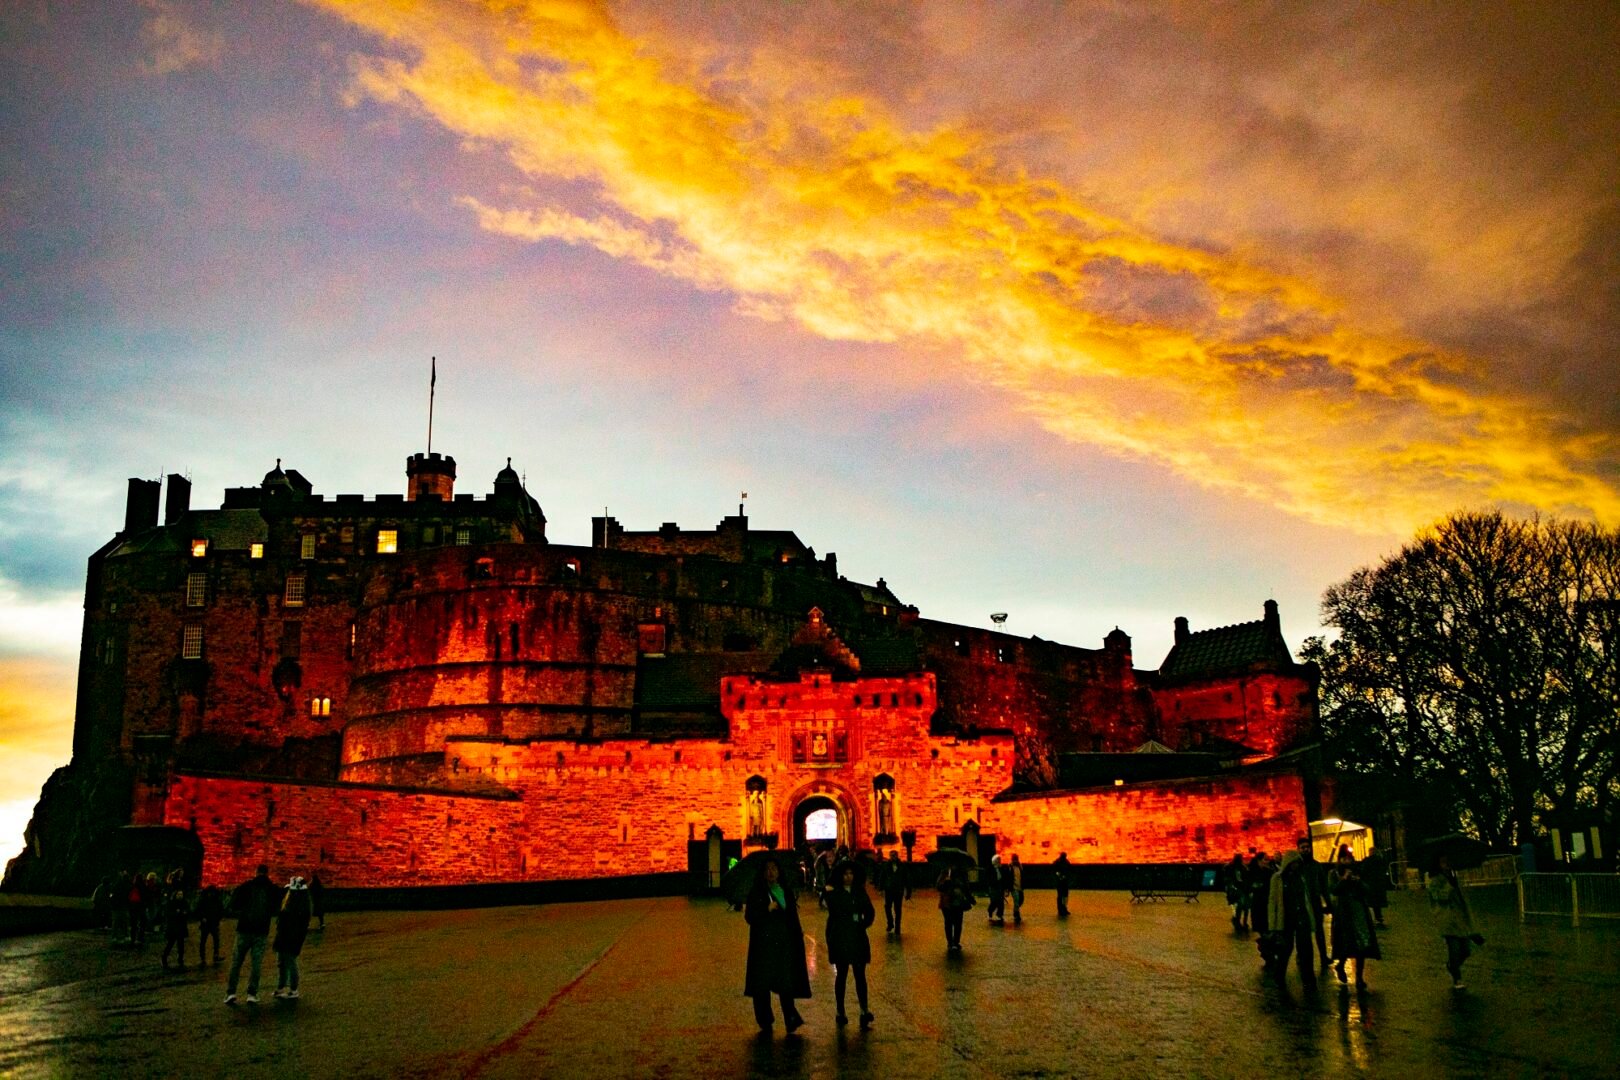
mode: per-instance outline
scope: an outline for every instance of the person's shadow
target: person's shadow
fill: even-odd
[[[806,1044],[798,1034],[788,1035],[779,1040],[770,1031],[759,1031],[752,1039],[749,1058],[749,1077],[780,1078],[806,1076]]]

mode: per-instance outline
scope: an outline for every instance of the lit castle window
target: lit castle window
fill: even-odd
[[[396,553],[398,549],[398,535],[397,530],[389,529],[378,530],[376,549],[377,553],[382,554]]]

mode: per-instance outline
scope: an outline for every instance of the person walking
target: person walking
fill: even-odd
[[[845,1009],[845,996],[847,977],[853,969],[857,998],[860,1009],[860,1026],[867,1029],[875,1019],[869,1008],[866,969],[871,957],[867,928],[875,921],[875,910],[853,862],[846,861],[833,868],[834,883],[827,891],[828,921],[826,931],[827,954],[835,970],[836,1023],[844,1026],[848,1021]]]
[[[1233,912],[1231,920],[1235,932],[1244,932],[1248,930],[1249,916],[1249,893],[1245,878],[1245,866],[1240,853],[1235,853],[1225,870],[1225,892],[1227,901]]]
[[[161,928],[163,916],[162,907],[163,889],[157,872],[149,871],[144,878],[139,878],[139,888],[142,907],[145,918],[143,933],[156,931]]]
[[[1380,849],[1373,847],[1368,850],[1360,876],[1366,889],[1366,903],[1379,928],[1386,927],[1383,912],[1388,903],[1388,891],[1391,884],[1388,859]]]
[[[131,943],[131,927],[130,914],[132,885],[127,872],[120,871],[113,875],[109,893],[109,904],[111,916],[111,940],[114,946]]]
[[[975,902],[961,874],[954,868],[947,865],[935,884],[939,894],[938,905],[943,917],[947,950],[961,951],[961,938],[964,914]]]
[[[1023,867],[1018,854],[1014,853],[1010,857],[1010,864],[1007,868],[1007,872],[1010,883],[1010,890],[1013,902],[1013,920],[1015,925],[1022,924],[1021,909],[1024,899],[1023,876]]]
[[[1261,936],[1261,950],[1265,951],[1265,935],[1270,931],[1269,920],[1269,906],[1270,882],[1277,868],[1266,852],[1257,852],[1251,860],[1245,875],[1245,883],[1249,892],[1250,923],[1254,932]]]
[[[818,853],[813,864],[814,876],[814,888],[816,892],[819,906],[825,907],[825,890],[829,882],[828,876],[832,862],[831,850],[824,846]]]
[[[1382,959],[1376,932],[1367,901],[1368,889],[1358,866],[1349,852],[1341,852],[1329,877],[1332,900],[1332,933],[1334,970],[1340,983],[1347,983],[1346,960],[1354,960],[1356,989],[1366,989],[1363,964],[1366,959]]]
[[[223,897],[221,891],[217,886],[209,885],[201,890],[197,899],[195,912],[199,926],[198,959],[199,964],[206,963],[206,945],[211,937],[213,944],[213,963],[218,964],[220,957],[220,923],[223,917]]]
[[[907,890],[907,877],[905,864],[901,863],[897,852],[891,851],[885,864],[882,885],[885,907],[886,931],[900,937],[903,906]]]
[[[1053,872],[1056,889],[1056,899],[1057,917],[1064,918],[1069,915],[1068,902],[1070,887],[1070,864],[1065,852],[1061,852],[1053,864]]]
[[[324,919],[326,908],[324,896],[325,887],[320,878],[319,871],[314,871],[308,881],[308,888],[313,918],[318,921],[318,928],[324,930]]]
[[[991,856],[987,886],[989,897],[987,908],[987,922],[992,925],[1004,925],[1005,918],[1006,888],[999,853]]]
[[[278,984],[274,997],[296,999],[300,996],[300,973],[298,959],[308,931],[313,912],[313,893],[301,877],[295,875],[289,881],[276,918],[276,931],[272,946],[277,958]]]
[[[753,999],[756,1020],[762,1031],[770,1031],[775,1023],[769,996],[776,994],[780,1002],[786,1031],[791,1034],[804,1024],[804,1019],[794,1004],[795,999],[807,999],[811,996],[803,935],[792,888],[782,878],[780,865],[773,859],[766,862],[745,904],[744,912],[750,931],[744,993]]]
[[[1304,861],[1297,850],[1283,852],[1279,868],[1269,883],[1267,926],[1274,940],[1274,954],[1268,965],[1281,984],[1285,979],[1290,956],[1296,953],[1302,984],[1307,991],[1314,991],[1318,982],[1312,950],[1312,914]]]
[[[1307,889],[1307,904],[1310,914],[1312,934],[1316,943],[1321,972],[1325,972],[1330,964],[1330,959],[1324,924],[1329,904],[1329,893],[1328,868],[1314,859],[1313,846],[1310,836],[1306,835],[1298,839],[1297,846],[1303,865],[1302,875]]]
[[[272,918],[279,905],[279,891],[270,879],[267,864],[259,864],[255,877],[237,887],[232,893],[231,909],[237,920],[233,959],[228,978],[226,1005],[236,1005],[239,976],[245,959],[252,958],[245,999],[248,1004],[256,1004],[262,964]]]
[[[1429,901],[1437,916],[1438,929],[1447,947],[1446,968],[1452,978],[1454,991],[1466,988],[1462,978],[1462,966],[1471,954],[1471,945],[1484,945],[1485,939],[1476,930],[1465,893],[1445,854],[1437,857],[1435,871],[1428,877],[1427,888]]]
[[[150,914],[146,906],[147,891],[143,879],[137,871],[130,879],[127,895],[130,943],[137,946],[144,944]]]
[[[178,967],[183,970],[186,966],[184,958],[189,928],[190,906],[188,894],[184,887],[184,875],[182,870],[176,869],[169,874],[162,902],[162,914],[165,942],[160,964],[166,971],[169,967],[169,956],[171,949],[178,948]]]

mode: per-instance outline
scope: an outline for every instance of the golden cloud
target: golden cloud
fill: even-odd
[[[1487,384],[1481,363],[1412,338],[1397,325],[1367,325],[1308,281],[1269,270],[1260,255],[1172,243],[1087,205],[1077,194],[998,157],[991,138],[961,126],[908,130],[877,99],[819,96],[788,73],[683,56],[671,42],[631,38],[602,7],[587,3],[310,0],[385,40],[387,53],[356,60],[357,94],[417,109],[483,152],[499,151],[538,185],[560,179],[588,184],[598,204],[584,215],[525,192],[504,208],[465,197],[482,229],[527,240],[582,244],[736,299],[742,312],[791,322],[825,338],[924,346],[961,357],[961,373],[1012,394],[1038,423],[1066,439],[1156,461],[1198,483],[1238,491],[1314,521],[1369,531],[1405,531],[1459,505],[1492,501],[1620,521],[1620,496],[1613,482],[1620,441]]]

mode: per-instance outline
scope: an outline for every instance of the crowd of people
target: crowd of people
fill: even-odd
[[[242,966],[250,965],[245,1002],[257,1004],[262,964],[267,948],[275,954],[278,971],[277,998],[297,999],[300,995],[299,958],[312,921],[325,928],[324,887],[317,872],[309,878],[293,875],[284,887],[272,883],[267,865],[259,865],[257,874],[227,894],[214,884],[193,890],[183,869],[170,869],[161,879],[158,872],[119,871],[104,878],[93,895],[93,906],[110,927],[114,946],[143,947],[148,935],[163,934],[164,945],[160,960],[163,970],[169,970],[171,953],[178,969],[185,969],[191,922],[197,922],[197,963],[221,963],[220,928],[224,918],[233,917],[237,922],[225,1004],[235,1005]]]
[[[1264,969],[1281,983],[1292,961],[1308,991],[1318,986],[1318,973],[1331,971],[1343,988],[1367,989],[1367,961],[1382,959],[1378,931],[1384,928],[1390,882],[1388,862],[1376,848],[1358,860],[1348,845],[1342,845],[1329,865],[1315,860],[1310,838],[1302,836],[1296,848],[1276,855],[1252,850],[1248,859],[1237,853],[1225,869],[1225,889],[1235,933],[1256,933]],[[884,897],[886,933],[900,936],[904,901],[912,895],[908,870],[895,853],[874,866],[841,847],[812,856],[806,852],[784,872],[776,860],[767,861],[743,907],[750,930],[745,987],[761,1030],[769,1032],[775,1023],[770,998],[778,997],[786,1030],[793,1033],[805,1020],[793,1002],[810,997],[810,984],[793,877],[814,891],[828,919],[824,941],[835,972],[836,1020],[846,1024],[846,978],[853,973],[862,1028],[872,1025],[865,968],[872,957],[866,929],[875,923],[875,908],[864,887],[870,872]],[[1462,966],[1474,948],[1485,943],[1473,924],[1464,888],[1442,854],[1425,887],[1447,949],[1446,968],[1457,990],[1463,989]],[[965,867],[946,862],[935,883],[948,952],[960,952],[965,913],[977,905],[976,890]],[[1016,853],[1005,862],[994,856],[980,886],[988,896],[987,923],[1003,926],[1007,901],[1012,901],[1014,925],[1021,923],[1024,900],[1023,868]],[[1072,868],[1062,852],[1051,866],[1058,917],[1067,917]]]
[[[867,929],[876,923],[876,911],[865,885],[870,876],[884,898],[886,934],[902,937],[904,902],[912,896],[909,866],[891,851],[887,860],[874,863],[853,857],[846,847],[802,853],[788,862],[791,870],[784,874],[781,860],[766,860],[742,907],[750,930],[744,993],[753,1000],[756,1020],[763,1032],[772,1030],[775,1020],[770,998],[777,997],[786,1029],[790,1034],[805,1022],[794,1002],[811,996],[794,880],[813,889],[827,917],[825,936],[828,958],[835,971],[836,1023],[847,1024],[846,991],[849,975],[853,975],[862,1029],[876,1021],[869,1003],[866,968],[872,958]],[[935,882],[949,952],[960,952],[964,913],[976,905],[975,890],[965,869],[946,862]],[[1021,924],[1025,896],[1022,865],[1016,853],[1004,864],[996,855],[983,882],[990,899],[986,920],[991,926],[1004,925],[1006,902],[1012,900],[1014,925]],[[1069,866],[1065,853],[1054,863],[1058,917],[1068,916]]]
[[[1357,989],[1367,988],[1365,961],[1381,958],[1377,930],[1384,927],[1389,881],[1387,862],[1375,848],[1358,861],[1348,845],[1340,846],[1330,866],[1315,860],[1310,838],[1302,836],[1296,849],[1276,855],[1254,850],[1247,861],[1237,853],[1225,870],[1225,887],[1235,932],[1256,932],[1263,964],[1279,980],[1284,978],[1291,959],[1297,964],[1302,983],[1309,989],[1316,987],[1318,966],[1323,973],[1331,969],[1341,984],[1348,985],[1352,969]]]

